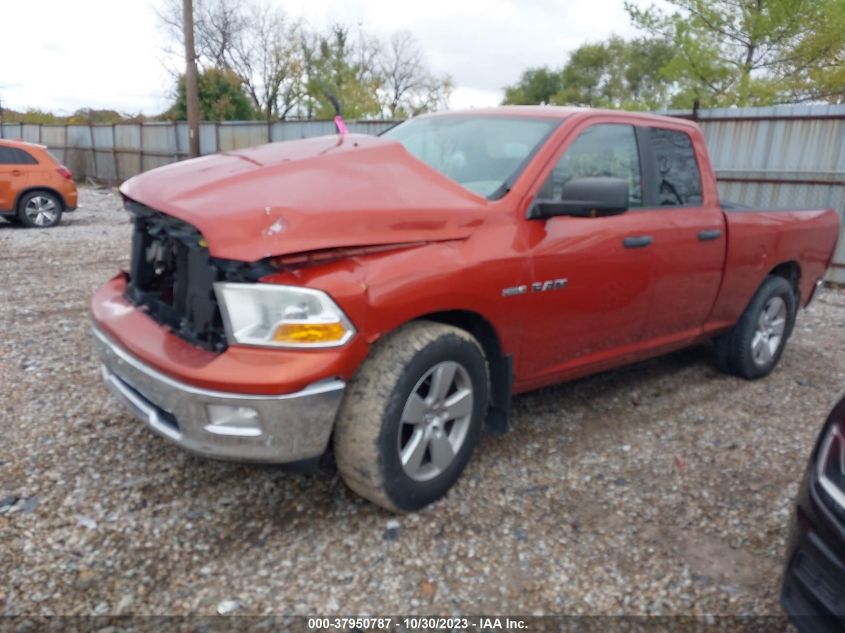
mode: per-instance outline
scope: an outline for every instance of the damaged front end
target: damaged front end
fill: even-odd
[[[146,311],[149,316],[186,341],[218,354],[227,348],[227,340],[213,284],[218,281],[253,282],[278,270],[269,262],[246,263],[210,257],[205,239],[196,228],[171,216],[166,215],[137,202],[127,199],[124,206],[132,214],[134,227],[129,274],[125,297],[133,304]]]
[[[254,262],[244,262],[213,257],[209,254],[208,245],[199,230],[190,224],[126,197],[124,205],[133,217],[134,228],[130,266],[125,295],[128,301],[145,312],[153,319],[187,342],[217,354],[227,350],[228,340],[223,315],[214,286],[216,282],[255,283],[280,273],[297,271],[309,267],[326,265],[338,261],[422,246],[428,242],[410,242],[330,248],[270,257]]]

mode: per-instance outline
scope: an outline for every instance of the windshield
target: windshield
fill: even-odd
[[[383,133],[382,137],[399,141],[415,157],[477,194],[493,199],[499,198],[506,193],[539,146],[560,123],[560,119],[544,119],[511,117],[454,115],[409,120]]]

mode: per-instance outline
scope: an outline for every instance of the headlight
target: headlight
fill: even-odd
[[[818,480],[824,490],[845,510],[845,434],[839,424],[833,423],[826,433],[820,447],[816,465]]]
[[[295,348],[321,348],[342,346],[354,335],[355,329],[342,311],[327,294],[318,290],[284,285],[217,282],[213,285],[220,305],[227,337],[231,343],[261,346]]]

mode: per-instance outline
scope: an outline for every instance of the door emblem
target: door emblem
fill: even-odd
[[[502,297],[509,297],[527,294],[529,290],[533,293],[544,292],[561,289],[566,287],[568,283],[567,277],[539,282],[534,282],[529,285],[522,285],[505,288],[502,291]]]

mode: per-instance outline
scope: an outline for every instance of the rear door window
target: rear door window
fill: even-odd
[[[655,186],[656,202],[658,206],[696,206],[702,204],[701,176],[690,136],[686,132],[661,128],[650,128],[651,147],[655,165],[656,179]]]
[[[0,164],[19,165],[27,165],[38,164],[37,160],[27,152],[21,149],[13,147],[0,147]]]

